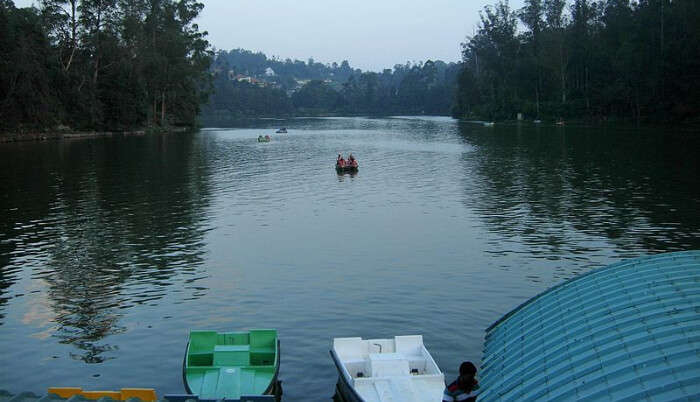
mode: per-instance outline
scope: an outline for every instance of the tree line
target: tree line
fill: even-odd
[[[237,50],[229,52],[219,52],[213,64],[214,92],[208,104],[203,107],[202,120],[205,124],[220,124],[234,118],[261,116],[354,114],[377,115],[402,114],[421,114],[450,115],[460,64],[431,61],[395,65],[393,69],[384,69],[381,73],[367,72],[351,68],[347,62],[329,64],[322,68],[320,63],[287,60],[275,69],[275,76],[265,76],[264,71],[273,64],[262,54]],[[263,86],[231,79],[231,71],[235,73],[242,71],[267,81]],[[257,57],[258,63],[242,63],[239,56],[237,62],[231,58],[231,54]],[[300,78],[305,78],[303,85],[298,85]]]
[[[212,54],[205,35],[194,22],[204,5],[194,0],[41,0],[40,7],[16,8],[11,0],[0,0],[0,131],[18,131],[67,129],[78,130],[115,130],[141,128],[148,126],[193,125],[198,114],[200,104],[209,95],[209,69]]]
[[[205,124],[238,117],[341,114],[450,114],[462,118],[513,119],[519,112],[532,119],[588,118],[597,120],[626,119],[657,121],[697,120],[700,110],[700,2],[693,0],[525,0],[525,7],[514,11],[505,0],[484,8],[476,32],[462,44],[462,63],[435,61],[400,64],[380,72],[363,72],[344,61],[339,64],[274,58],[240,49],[214,53],[194,20],[205,6],[195,0],[40,0],[38,8],[16,8],[11,0],[0,1],[0,131],[65,130],[118,130],[153,126],[194,125],[199,117]],[[231,72],[261,78],[256,83],[232,79]]]
[[[342,86],[340,93],[342,99],[336,110],[357,114],[416,114],[449,115],[456,85],[456,81],[460,68],[459,64],[428,60],[424,63],[407,63],[403,65],[395,65],[393,69],[384,69],[381,73],[367,72],[352,75]],[[299,95],[294,101],[300,106],[305,106],[305,99]]]
[[[507,0],[483,8],[477,31],[462,44],[463,68],[458,79],[458,86],[453,113],[454,117],[477,117],[491,119],[514,119],[518,112],[535,119],[589,118],[598,120],[621,119],[643,121],[681,121],[696,118],[700,113],[700,2],[693,0],[576,0],[567,5],[567,0],[526,0],[523,9],[513,10]],[[519,23],[526,29],[519,32]]]

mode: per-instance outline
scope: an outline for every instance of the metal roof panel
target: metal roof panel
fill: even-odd
[[[603,400],[640,399],[659,400],[692,399],[700,394],[700,250],[663,254],[624,261],[592,271],[558,285],[527,301],[497,321],[487,330],[481,374],[481,401],[502,400]]]

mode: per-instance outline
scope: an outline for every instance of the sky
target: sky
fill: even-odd
[[[227,50],[238,48],[264,52],[267,56],[305,60],[310,58],[323,63],[349,61],[351,66],[365,70],[379,71],[403,63],[439,59],[447,62],[460,60],[460,43],[475,31],[479,18],[479,12],[486,4],[494,4],[494,0],[200,0],[205,6],[197,22],[202,30],[209,32],[208,40],[216,49]],[[39,4],[37,0],[14,0],[17,7]],[[524,0],[510,0],[511,7],[515,9],[522,7]]]

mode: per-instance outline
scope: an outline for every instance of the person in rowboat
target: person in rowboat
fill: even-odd
[[[475,377],[477,370],[475,366],[472,362],[466,361],[460,365],[459,371],[460,373],[459,377],[445,388],[442,399],[443,402],[454,402],[458,401],[463,402],[475,402],[477,398],[479,385]]]
[[[346,166],[345,165],[345,161],[341,154],[339,152],[337,159],[337,166],[342,167]]]

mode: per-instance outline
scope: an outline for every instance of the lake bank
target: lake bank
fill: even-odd
[[[114,131],[63,131],[41,132],[11,133],[0,133],[0,143],[59,140],[68,139],[80,139],[106,137],[117,137],[142,136],[152,132],[173,133],[180,133],[193,129],[188,127],[175,127],[161,130],[144,129],[138,130]]]
[[[691,122],[671,124],[653,123],[639,123],[631,121],[608,121],[577,119],[563,120],[561,124],[556,120],[551,119],[538,121],[531,119],[516,120],[518,119],[494,120],[471,118],[454,118],[461,123],[482,125],[486,123],[494,123],[495,125],[510,126],[522,126],[527,127],[531,126],[538,127],[555,127],[559,129],[572,128],[582,128],[627,131],[646,131],[682,133],[684,135],[693,135],[700,134],[700,123]]]

